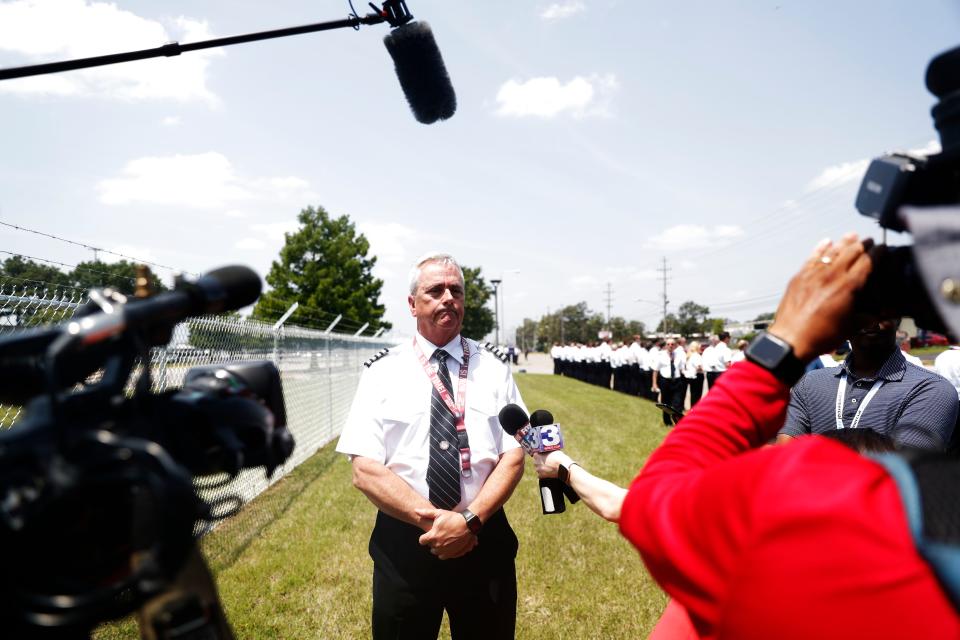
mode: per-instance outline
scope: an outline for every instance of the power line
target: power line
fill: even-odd
[[[0,225],[17,230],[26,232],[52,239],[83,248],[94,252],[94,261],[98,261],[98,252],[103,253],[149,266],[161,268],[176,272],[180,272],[187,273],[191,275],[200,275],[180,269],[115,252],[76,241],[60,237],[55,235],[0,221]]]

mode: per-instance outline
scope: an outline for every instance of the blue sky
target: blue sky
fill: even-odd
[[[927,148],[936,137],[928,112],[933,102],[922,81],[930,57],[960,43],[960,4],[944,1],[653,3],[612,0],[501,1],[409,0],[410,10],[432,26],[458,95],[459,111],[449,122],[421,126],[408,111],[383,44],[386,26],[314,34],[38,79],[0,82],[0,117],[5,124],[0,157],[0,219],[197,273],[227,263],[245,263],[265,274],[302,207],[312,203],[351,217],[372,241],[390,320],[401,330],[413,330],[405,304],[406,273],[413,258],[428,250],[442,249],[504,281],[505,325],[583,300],[602,312],[607,282],[613,289],[613,314],[657,324],[662,286],[656,270],[667,257],[671,308],[688,299],[710,306],[714,314],[743,320],[773,309],[786,281],[816,241],[849,230],[876,235],[876,229],[854,211],[852,199],[866,160],[886,150]],[[134,49],[339,18],[348,12],[347,2],[243,2],[0,0],[0,67]],[[81,248],[0,227],[0,249],[72,264],[92,257]]]

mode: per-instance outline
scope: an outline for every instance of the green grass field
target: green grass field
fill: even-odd
[[[239,639],[369,639],[372,563],[366,550],[376,510],[351,484],[349,463],[330,444],[205,539],[202,545],[217,579],[228,617]],[[505,510],[521,542],[517,565],[519,589],[517,637],[524,640],[642,638],[649,634],[667,599],[647,574],[636,552],[619,534],[616,526],[600,519],[581,504],[570,506],[564,515],[541,516],[536,476],[529,461],[526,473]],[[548,408],[562,425],[568,452],[591,471],[625,487],[666,432],[653,404],[556,376],[518,374],[517,380],[529,410]],[[105,639],[138,637],[130,620],[100,628],[94,637]],[[450,638],[445,621],[440,637]]]

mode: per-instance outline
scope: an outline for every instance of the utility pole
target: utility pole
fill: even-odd
[[[607,315],[607,328],[609,328],[611,319],[612,295],[612,286],[610,282],[608,282],[605,294],[606,301]]]
[[[667,273],[671,270],[667,266],[667,262],[665,256],[662,259],[662,267],[657,271],[660,271],[662,275],[663,289],[663,333],[665,334],[669,331],[667,316],[668,301],[667,292],[667,282],[668,284]]]
[[[502,280],[494,279],[491,282],[494,288],[494,310],[495,332],[495,345],[499,347],[500,342],[499,337],[500,322],[499,319],[499,286]]]

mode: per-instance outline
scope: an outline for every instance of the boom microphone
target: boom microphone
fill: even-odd
[[[429,124],[450,118],[456,111],[456,96],[438,47],[429,25],[425,22],[413,21],[393,29],[384,39],[384,43],[395,64],[396,73],[407,101],[416,119],[423,124]]]

